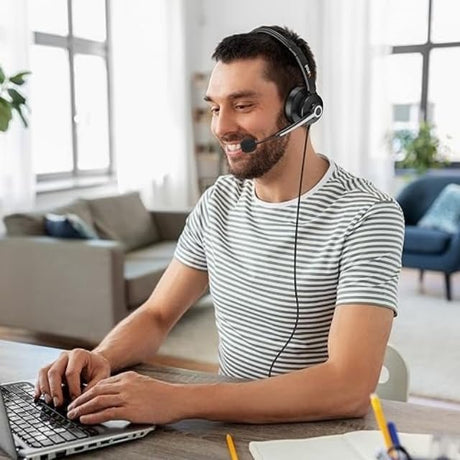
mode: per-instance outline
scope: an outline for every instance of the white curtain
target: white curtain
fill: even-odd
[[[9,129],[6,133],[0,132],[0,222],[1,222],[4,215],[12,212],[31,209],[34,203],[35,193],[35,181],[34,177],[30,144],[30,130],[24,128],[16,113],[14,114]],[[31,38],[28,28],[27,21],[26,0],[1,0],[0,5],[0,63],[7,76],[29,68],[28,52]],[[28,84],[20,89],[28,97]],[[0,233],[4,231],[2,222],[0,224]]]
[[[186,61],[186,30],[184,4],[185,0],[135,0],[130,2],[116,0],[112,2],[113,85],[115,146],[118,180],[121,191],[133,189],[141,190],[147,206],[159,208],[183,208],[193,205],[198,196],[195,164],[193,154],[189,85]]]
[[[391,192],[393,176],[392,161],[387,139],[390,128],[390,108],[386,100],[385,91],[384,58],[389,50],[379,44],[381,36],[379,32],[383,25],[385,1],[371,0],[322,0],[317,4],[321,11],[320,48],[317,52],[319,68],[319,92],[323,98],[325,107],[323,118],[313,132],[314,138],[318,140],[316,149],[325,153],[346,169],[353,173],[371,180],[382,190]]]

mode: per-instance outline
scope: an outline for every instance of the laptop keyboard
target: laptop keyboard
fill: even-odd
[[[27,383],[23,382],[1,385],[2,396],[5,402],[7,413],[13,433],[19,437],[28,445],[32,447],[47,447],[71,441],[87,438],[98,434],[96,430],[90,427],[84,426],[67,418],[56,409],[54,409],[41,400],[34,402],[34,387]]]

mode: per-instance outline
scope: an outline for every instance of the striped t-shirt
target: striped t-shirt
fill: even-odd
[[[294,244],[297,198],[283,203],[267,203],[257,198],[253,180],[241,180],[228,175],[220,177],[203,195],[189,217],[176,249],[175,257],[185,265],[208,272],[210,291],[214,302],[219,340],[219,356],[220,372],[226,375],[247,378],[267,377],[273,360],[286,343],[295,325],[297,312],[293,278]],[[376,189],[370,182],[354,176],[329,160],[330,165],[327,172],[315,187],[301,196],[297,249],[296,275],[300,314],[295,334],[274,365],[272,375],[290,372],[326,361],[328,356],[328,335],[336,304],[368,304],[390,308],[396,313],[397,303],[397,285],[400,271],[404,224],[401,209],[394,199]]]

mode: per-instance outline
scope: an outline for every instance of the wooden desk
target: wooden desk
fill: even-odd
[[[70,458],[113,459],[201,459],[229,459],[224,435],[229,432],[233,435],[240,460],[252,459],[248,447],[249,441],[289,438],[299,438],[342,433],[355,430],[377,429],[373,414],[369,413],[365,418],[320,422],[265,425],[231,424],[198,420],[190,420],[160,427],[143,439],[74,456]],[[401,432],[444,432],[460,434],[460,411],[443,409],[390,401],[383,401],[383,408],[388,419],[394,421]],[[39,368],[58,357],[60,350],[5,341],[0,341],[0,382],[24,379],[34,379]],[[142,373],[165,381],[194,383],[215,382],[223,379],[216,375],[179,369],[147,366],[139,366],[135,369]],[[5,457],[0,453],[0,459]]]

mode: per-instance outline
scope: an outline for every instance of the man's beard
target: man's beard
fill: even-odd
[[[233,166],[232,166],[227,157],[228,171],[238,179],[252,179],[261,177],[273,168],[281,159],[285,155],[286,148],[290,135],[288,135],[271,140],[266,143],[258,146],[256,152],[246,154],[248,158],[244,163],[241,168]],[[282,111],[277,119],[276,130],[281,129],[288,123]]]

